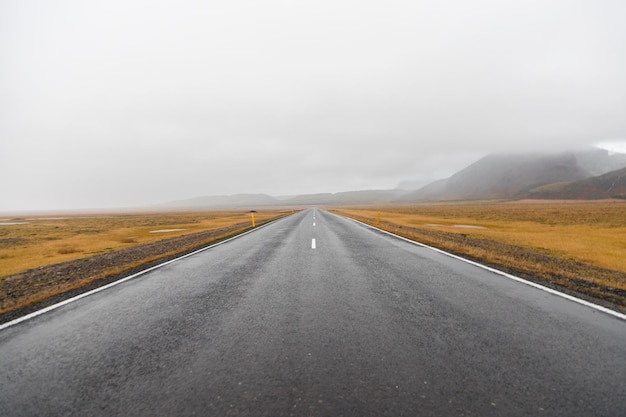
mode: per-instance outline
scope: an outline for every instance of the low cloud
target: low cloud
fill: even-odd
[[[611,140],[626,140],[626,51],[625,3],[614,1],[573,3],[562,0],[547,2],[488,1],[447,3],[398,1],[383,3],[353,1],[283,2],[152,2],[139,0],[92,3],[71,0],[26,2],[7,0],[0,7],[0,152],[1,210],[129,206],[203,195],[263,192],[276,195],[372,188],[392,188],[407,180],[426,181],[451,174],[486,153],[579,148]]]

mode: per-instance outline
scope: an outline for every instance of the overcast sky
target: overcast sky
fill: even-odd
[[[626,0],[511,0],[407,1],[327,0],[304,1],[2,0],[0,4],[0,210],[12,210],[132,206],[207,195],[259,193],[282,195],[396,187],[403,180],[427,181],[448,176],[489,152],[561,150],[626,139]]]

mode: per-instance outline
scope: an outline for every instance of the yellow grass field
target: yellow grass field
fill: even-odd
[[[382,220],[396,224],[438,230],[490,239],[500,242],[529,247],[589,263],[593,265],[626,272],[626,202],[606,203],[548,203],[522,202],[518,203],[446,205],[419,205],[411,207],[393,207],[370,210],[342,210],[347,214],[357,214],[375,219],[380,211]]]
[[[240,211],[207,212],[153,213],[131,214],[112,214],[77,216],[22,218],[0,219],[0,277],[18,273],[34,268],[77,259],[125,248],[198,232],[219,229],[238,224],[243,228],[251,224],[251,213]],[[276,211],[254,213],[256,222],[260,223],[280,215]]]
[[[626,205],[626,201],[610,201],[573,202],[557,201],[527,201],[499,203],[422,204],[407,206],[343,209],[335,211],[376,226],[380,215],[380,227],[430,245],[508,268],[543,277],[563,276],[570,280],[586,281],[613,289],[626,290]],[[545,258],[576,263],[576,267],[568,271],[563,262],[544,261]],[[581,269],[582,264],[590,266]]]

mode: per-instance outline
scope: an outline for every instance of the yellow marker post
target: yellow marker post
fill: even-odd
[[[380,223],[380,217],[381,217],[380,213],[377,213],[376,222],[377,225],[381,224]]]
[[[254,213],[251,213],[251,217],[252,227],[255,227],[255,220]]]

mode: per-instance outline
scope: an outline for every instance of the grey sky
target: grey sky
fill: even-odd
[[[130,206],[207,195],[262,192],[277,195],[394,187],[403,180],[427,181],[446,176],[490,152],[575,148],[626,137],[626,2],[594,0],[350,1],[166,1],[2,0],[0,6],[0,210]]]

